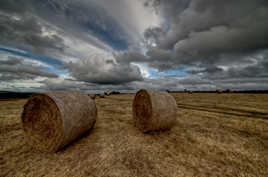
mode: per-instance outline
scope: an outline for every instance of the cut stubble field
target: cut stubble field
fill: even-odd
[[[176,100],[178,105],[176,125],[169,131],[161,131],[144,134],[133,126],[132,113],[132,101],[135,94],[128,94],[114,95],[103,98],[99,98],[95,100],[98,110],[98,118],[94,128],[68,146],[56,153],[42,153],[31,148],[24,139],[21,121],[21,115],[26,99],[0,100],[0,176],[36,176],[58,177],[62,176],[123,177],[135,176],[140,177],[162,177],[207,176],[249,176],[263,177],[268,176],[268,94],[230,94],[196,93],[192,94],[182,93],[172,94]]]

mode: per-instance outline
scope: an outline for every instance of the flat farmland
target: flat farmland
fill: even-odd
[[[228,94],[198,93],[189,94],[185,93],[172,94],[175,98],[178,105],[176,125],[169,131],[161,131],[144,134],[133,126],[132,113],[132,101],[135,94],[126,94],[114,95],[95,99],[98,110],[98,118],[94,128],[68,146],[56,153],[42,153],[31,148],[24,139],[20,116],[27,99],[10,99],[0,100],[0,177],[27,176],[34,177],[43,176],[52,177],[71,176],[82,177],[86,176],[99,177],[128,177],[132,176],[143,177],[218,176],[268,177],[268,94],[246,94],[232,93]]]

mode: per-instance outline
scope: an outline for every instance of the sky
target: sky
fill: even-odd
[[[222,1],[208,0],[26,0],[0,0],[0,91],[41,92],[57,90],[79,90],[87,92],[99,92],[117,90],[124,92],[132,92],[141,88],[157,90],[212,90],[221,89],[244,90],[268,90],[268,0],[226,0]]]

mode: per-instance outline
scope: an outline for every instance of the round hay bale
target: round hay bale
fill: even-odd
[[[42,151],[51,152],[55,152],[79,137],[94,126],[97,116],[97,109],[94,101],[90,97],[85,94],[81,92],[58,91],[48,93],[36,94],[32,95],[24,106],[24,109],[22,115],[22,122],[24,133],[28,143],[34,148]]]
[[[227,89],[226,92],[227,93],[232,93],[232,90],[231,89]]]
[[[222,91],[221,89],[217,89],[216,91],[219,95],[220,93],[221,95]]]
[[[137,92],[133,101],[133,117],[136,128],[137,126],[141,131],[146,132],[158,130],[166,130],[171,128],[174,124],[176,120],[177,105],[175,99],[171,95],[166,92],[158,91],[149,91],[142,89]]]

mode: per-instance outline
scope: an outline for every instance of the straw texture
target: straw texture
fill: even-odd
[[[133,101],[133,117],[136,128],[137,126],[141,131],[146,132],[158,130],[166,130],[171,128],[174,124],[176,120],[177,105],[175,99],[171,95],[166,92],[158,91],[149,91],[142,89],[141,90],[137,92]]]
[[[35,148],[44,151],[55,152],[79,137],[88,130],[92,128],[96,122],[97,114],[97,109],[94,101],[87,95],[81,92],[60,91],[56,92],[52,92],[48,93],[36,94],[30,97],[27,103],[25,104],[23,113],[22,114],[22,123],[25,136],[29,144]]]

